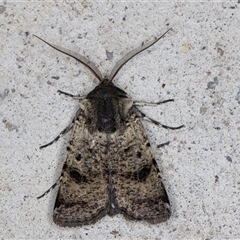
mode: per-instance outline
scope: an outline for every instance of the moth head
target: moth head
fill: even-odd
[[[123,98],[127,98],[127,93],[121,89],[117,87],[108,79],[105,80],[107,81],[103,81],[97,86],[88,94],[86,98],[89,99],[97,99],[102,98],[100,99]]]

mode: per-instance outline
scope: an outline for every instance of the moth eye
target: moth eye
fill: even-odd
[[[71,151],[71,150],[70,146],[67,146],[67,151]]]
[[[75,158],[78,162],[79,161],[83,158],[82,157],[81,153],[77,153],[75,156]]]
[[[145,145],[148,147],[150,147],[150,143],[149,142]]]

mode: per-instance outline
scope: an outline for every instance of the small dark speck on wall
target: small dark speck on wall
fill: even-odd
[[[6,9],[6,7],[4,6],[0,6],[0,14],[4,13]]]
[[[232,162],[232,158],[230,156],[226,156],[226,159],[230,162]]]
[[[60,77],[58,76],[53,76],[50,78],[57,80],[59,80]]]
[[[215,89],[215,88],[218,84],[218,78],[216,77],[215,76],[213,80],[215,80],[210,82],[207,84],[207,89]]]
[[[107,59],[110,60],[113,58],[113,52],[110,52],[106,50]]]
[[[240,91],[239,91],[236,96],[236,99],[240,105]]]

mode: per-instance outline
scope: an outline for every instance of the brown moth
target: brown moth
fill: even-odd
[[[157,164],[152,154],[150,144],[144,130],[140,118],[144,118],[159,126],[172,129],[178,129],[182,127],[169,127],[147,117],[138,109],[136,105],[145,105],[149,103],[139,103],[129,99],[125,91],[115,86],[112,81],[123,65],[136,55],[159,41],[170,29],[160,37],[148,43],[137,48],[129,53],[118,62],[108,77],[104,77],[93,63],[83,56],[40,39],[53,48],[77,60],[90,70],[101,83],[85,97],[76,96],[60,91],[59,92],[80,100],[80,107],[71,124],[66,128],[52,141],[40,148],[48,146],[58,140],[60,136],[72,129],[71,135],[66,152],[66,159],[59,180],[48,190],[40,198],[46,194],[59,183],[59,188],[53,212],[53,221],[58,225],[65,227],[74,227],[94,223],[107,214],[112,216],[121,212],[127,219],[138,220],[144,220],[153,224],[159,223],[168,220],[171,214],[169,200],[162,181]],[[174,100],[170,99],[151,105],[156,105]]]

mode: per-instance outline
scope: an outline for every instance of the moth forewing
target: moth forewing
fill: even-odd
[[[61,173],[59,188],[54,208],[53,217],[54,222],[61,226],[75,227],[94,223],[106,214],[113,215],[119,213],[123,214],[126,218],[136,220],[144,220],[150,223],[157,223],[165,221],[169,218],[171,214],[169,200],[160,176],[159,169],[153,156],[149,142],[140,119],[146,117],[134,104],[132,100],[128,98],[126,92],[114,85],[112,80],[124,64],[140,52],[151,46],[167,33],[165,32],[161,37],[132,51],[120,60],[116,65],[108,78],[102,78],[102,75],[94,64],[84,57],[80,55],[46,42],[50,46],[78,60],[91,70],[95,76],[99,79],[100,84],[87,95],[86,98],[80,98],[80,109],[70,125],[59,134],[61,135],[73,128],[71,134],[66,151],[66,159]],[[58,136],[51,142],[43,146],[44,148],[60,138]],[[147,119],[155,124],[165,126],[149,118]]]

